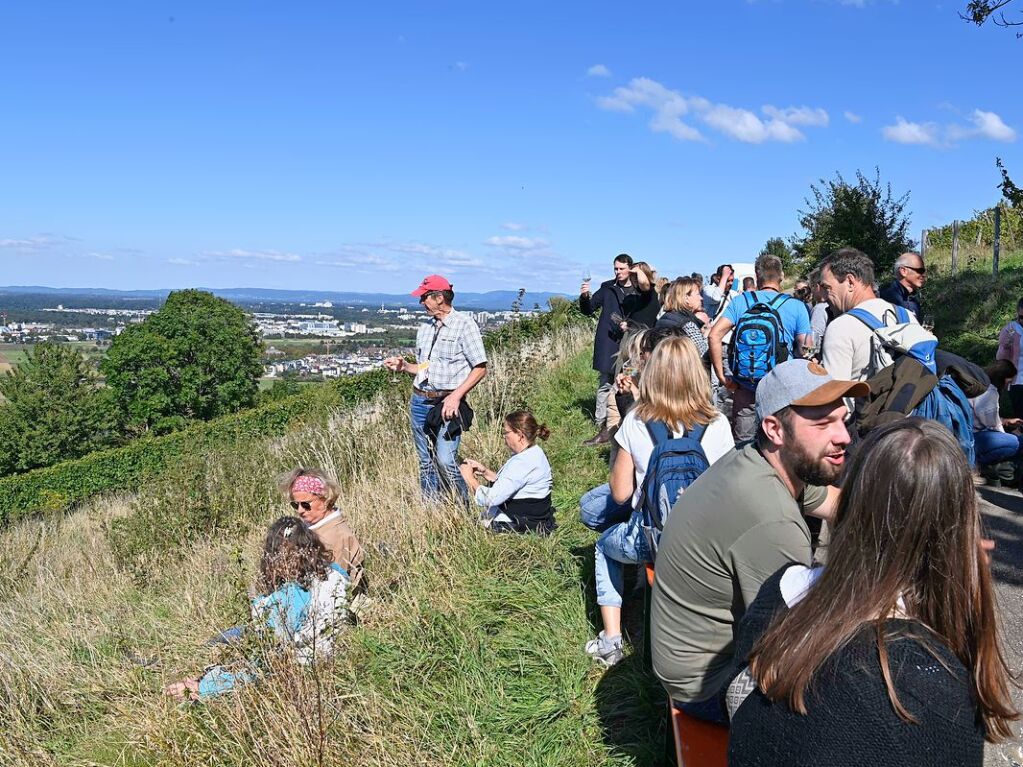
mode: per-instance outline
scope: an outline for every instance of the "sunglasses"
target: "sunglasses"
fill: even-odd
[[[911,270],[921,275],[926,275],[926,267],[919,268],[910,266],[904,266],[904,268]]]
[[[295,510],[301,508],[306,511],[310,511],[312,507],[312,503],[308,501],[291,501],[290,504],[291,508]]]

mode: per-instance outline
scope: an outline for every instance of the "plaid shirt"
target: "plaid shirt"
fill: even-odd
[[[416,345],[416,359],[418,364],[429,363],[426,370],[421,370],[414,379],[414,386],[424,389],[445,390],[454,390],[465,381],[473,367],[486,363],[487,359],[479,329],[475,321],[467,314],[453,310],[441,321],[431,319],[421,324],[417,332]]]

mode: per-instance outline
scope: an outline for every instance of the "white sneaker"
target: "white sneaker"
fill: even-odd
[[[606,668],[610,668],[622,660],[624,656],[622,635],[618,635],[609,639],[605,636],[605,632],[601,630],[598,637],[586,643],[585,652],[596,661]]]

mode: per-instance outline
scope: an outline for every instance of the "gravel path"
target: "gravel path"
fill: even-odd
[[[998,589],[1003,635],[1011,669],[1015,672],[1023,672],[1023,496],[1018,490],[981,487],[979,491],[988,536],[996,540],[996,548],[993,553],[992,566]],[[987,747],[985,767],[1012,767],[1013,763],[1007,755],[1023,745],[1023,737],[1013,746]],[[1016,689],[1014,698],[1018,709],[1023,711],[1023,689]],[[1023,723],[1017,723],[1017,733]]]

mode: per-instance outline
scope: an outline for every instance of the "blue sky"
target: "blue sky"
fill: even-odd
[[[1023,178],[1023,109],[1013,84],[1023,61],[1023,42],[1004,29],[971,27],[956,16],[962,2],[863,0],[719,0],[713,3],[412,2],[369,4],[330,2],[51,2],[6,3],[0,14],[0,253],[1,283],[128,288],[245,286],[373,291],[411,290],[426,272],[443,272],[463,291],[516,288],[574,291],[585,268],[609,277],[612,256],[624,250],[669,275],[752,259],[768,237],[797,232],[797,211],[815,179],[879,167],[896,192],[910,191],[913,231],[962,217],[997,200],[996,155]]]

